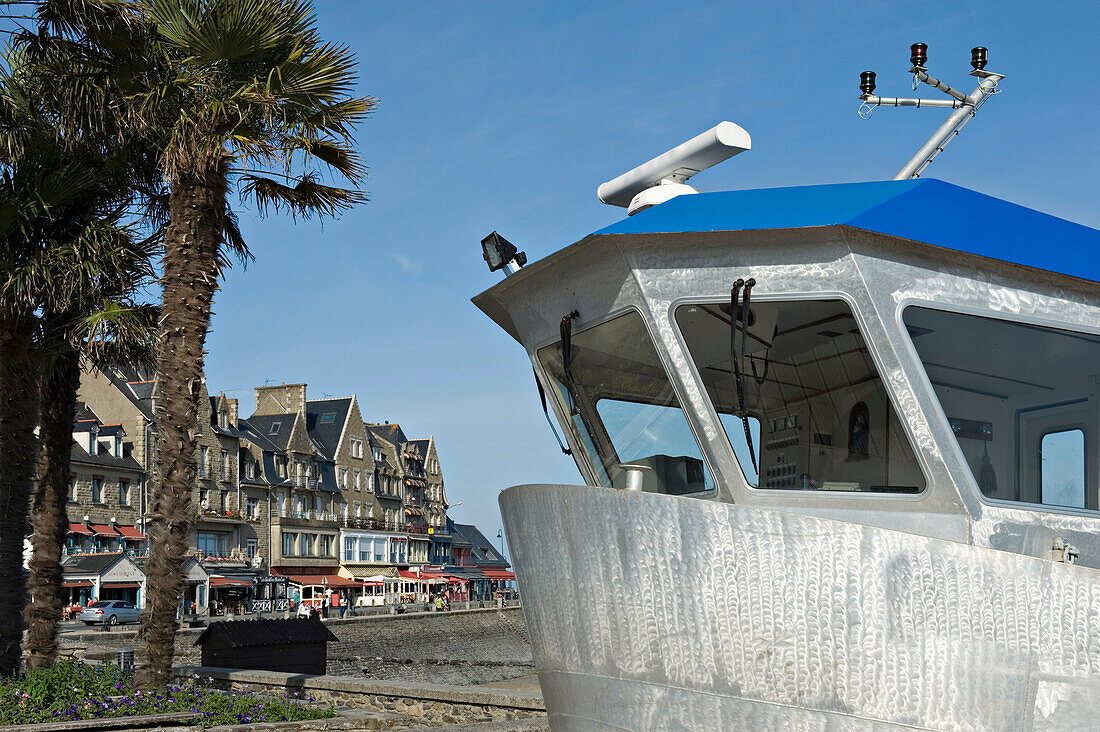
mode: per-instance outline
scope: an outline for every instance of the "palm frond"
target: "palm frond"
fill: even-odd
[[[140,367],[154,367],[158,340],[159,307],[153,305],[132,303],[124,300],[107,300],[75,323],[75,330],[83,335],[85,353],[92,362],[98,365],[117,365],[122,364]]]
[[[251,197],[262,214],[268,211],[287,212],[296,218],[309,219],[316,215],[325,216],[334,216],[369,199],[362,191],[345,189],[321,184],[316,174],[310,173],[300,177],[292,187],[271,178],[259,175],[245,175],[241,177],[243,184],[241,191],[242,196]]]

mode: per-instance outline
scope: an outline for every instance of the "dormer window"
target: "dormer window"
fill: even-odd
[[[120,434],[116,434],[114,437],[114,456],[117,458],[123,458],[123,443],[122,438]]]
[[[226,411],[219,411],[218,417],[219,421],[219,426],[224,429],[228,429],[228,417]]]
[[[98,454],[97,444],[98,432],[97,428],[94,426],[90,429],[89,435],[88,450],[89,454],[94,456]]]

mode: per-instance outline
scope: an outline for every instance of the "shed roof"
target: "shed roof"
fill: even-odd
[[[1100,281],[1100,231],[939,180],[917,179],[703,193],[678,197],[595,232],[594,236],[607,235],[732,231],[818,227],[844,225],[1094,281]]]
[[[289,619],[270,619],[216,622],[207,627],[193,645],[202,645],[207,638],[217,637],[223,640],[226,645],[237,648],[255,646],[299,644],[338,641],[337,637],[316,618],[293,618]]]

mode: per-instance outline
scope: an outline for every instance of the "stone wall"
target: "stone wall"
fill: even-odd
[[[501,610],[491,609],[444,613],[421,613],[324,621],[340,640],[329,644],[327,672],[331,675],[465,686],[491,683],[535,674],[522,612],[516,607]],[[111,632],[91,631],[62,635],[63,647],[76,650],[76,655],[93,662],[113,660],[117,649],[124,646],[137,648],[140,657],[143,648],[128,628]],[[199,665],[202,651],[193,645],[202,629],[179,631],[176,641],[176,663],[180,665]]]
[[[383,713],[433,726],[533,719],[545,716],[545,707],[540,693],[494,689],[467,689],[443,686],[344,678],[335,676],[305,676],[285,673],[254,671],[235,671],[197,667],[182,667],[176,672],[179,679],[200,678],[204,684],[222,689],[313,700],[338,706]]]

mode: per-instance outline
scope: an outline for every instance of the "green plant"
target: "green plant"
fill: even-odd
[[[166,686],[161,693],[147,693],[134,689],[132,675],[122,673],[114,666],[94,667],[72,661],[63,661],[54,666],[32,669],[27,675],[0,679],[0,718],[7,724],[24,724],[183,712],[192,712],[203,726],[314,719],[336,716],[333,708],[315,706],[312,699],[307,702],[237,693],[226,693],[204,687],[196,677],[186,684]]]

